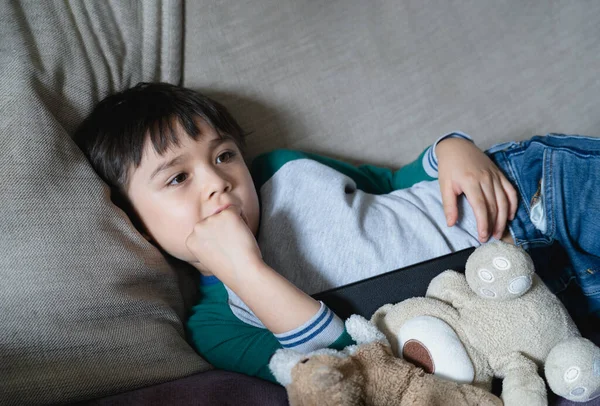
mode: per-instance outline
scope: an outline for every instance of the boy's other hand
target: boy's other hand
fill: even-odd
[[[186,240],[187,249],[197,258],[197,263],[191,263],[196,267],[214,274],[225,284],[234,284],[238,278],[238,272],[242,272],[245,268],[262,260],[262,256],[256,240],[251,231],[242,218],[240,208],[232,205],[226,209],[203,220],[195,225],[192,232]]]
[[[436,152],[438,159],[438,166],[439,180],[444,210],[448,226],[453,226],[458,219],[457,196],[464,193],[474,211],[478,228],[479,239],[482,243],[487,241],[492,234],[496,239],[501,239],[506,226],[507,220],[512,220],[516,213],[518,201],[517,194],[514,188],[497,166],[492,162],[490,158],[470,141],[458,138],[450,138],[442,141],[437,145]]]

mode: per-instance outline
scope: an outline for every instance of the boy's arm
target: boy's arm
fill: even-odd
[[[269,331],[284,347],[303,352],[308,352],[335,344],[344,334],[344,324],[334,313],[321,303],[309,296],[264,263],[256,239],[242,218],[240,207],[233,205],[195,224],[185,243],[197,260],[190,263],[205,274],[210,273],[237,295]],[[233,343],[241,341],[234,331],[233,336],[221,338]],[[237,351],[230,354],[222,354],[226,357],[236,357]],[[254,337],[247,337],[243,339],[252,341]],[[222,300],[226,305],[228,300]],[[249,363],[255,362],[250,359]]]
[[[192,233],[186,238],[186,245],[190,252],[197,260],[189,262],[200,271],[214,275],[242,300],[271,332],[275,334],[285,333],[302,325],[317,314],[320,307],[319,303],[265,264],[256,239],[242,217],[242,209],[236,205],[232,205],[225,209],[195,224]],[[343,330],[343,323],[336,316],[326,329],[338,326],[338,330]]]
[[[271,357],[278,348],[289,348],[304,352],[324,347],[336,349],[341,349],[354,343],[345,330],[330,342],[324,343],[319,343],[308,341],[299,345],[294,345],[294,339],[290,340],[283,337],[279,338],[268,330],[245,323],[233,314],[227,302],[227,293],[222,283],[218,282],[210,288],[210,297],[204,297],[200,303],[193,308],[192,313],[187,323],[187,327],[190,338],[198,352],[210,363],[217,368],[238,372],[275,382],[268,366]],[[328,309],[321,302],[320,307],[327,313]],[[299,338],[306,338],[311,334],[300,334]]]
[[[353,343],[345,331],[344,323],[337,315],[321,302],[316,300],[301,290],[274,270],[260,259],[247,265],[245,271],[232,278],[228,274],[222,275],[222,282],[227,286],[251,309],[254,314],[279,342],[283,348],[292,349],[302,353],[306,353],[333,345]]]
[[[264,183],[287,162],[297,159],[311,159],[328,166],[353,179],[356,183],[358,189],[370,194],[386,194],[398,189],[406,188],[422,181],[437,179],[438,173],[438,163],[435,151],[438,143],[445,139],[457,137],[472,140],[469,136],[460,132],[453,132],[440,137],[434,144],[423,151],[416,160],[396,171],[386,168],[373,165],[365,165],[355,166],[349,163],[337,160],[324,156],[300,151],[280,149],[260,155],[253,161],[251,169],[257,191]]]

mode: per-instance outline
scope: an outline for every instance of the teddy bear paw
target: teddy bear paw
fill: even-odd
[[[546,376],[551,389],[559,395],[575,402],[585,402],[600,397],[600,349],[590,341],[581,337],[576,337],[560,343],[552,349],[547,358],[545,366]]]
[[[509,393],[503,392],[501,397],[503,402],[505,406],[519,406],[523,405],[532,406],[547,406],[548,402],[547,397],[545,392],[535,391],[530,391],[523,389],[517,388]]]

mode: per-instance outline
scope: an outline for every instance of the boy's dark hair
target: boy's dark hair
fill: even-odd
[[[161,156],[172,144],[179,145],[179,141],[173,127],[174,119],[178,121],[187,134],[195,140],[201,135],[194,119],[200,117],[212,126],[220,137],[232,139],[244,155],[245,149],[245,133],[223,105],[201,94],[186,88],[165,83],[145,83],[141,82],[134,87],[107,97],[97,104],[93,111],[82,123],[74,135],[75,142],[87,157],[96,171],[110,187],[124,198],[123,191],[128,182],[128,171],[130,167],[139,167],[145,142],[147,134],[156,152]]]

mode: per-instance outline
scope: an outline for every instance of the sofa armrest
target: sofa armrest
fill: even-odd
[[[287,394],[283,387],[261,379],[223,370],[211,370],[176,380],[94,400],[75,404],[77,406],[111,406],[120,405],[135,406],[158,405],[176,405],[180,406],[193,405],[229,405],[284,406],[288,405]]]

